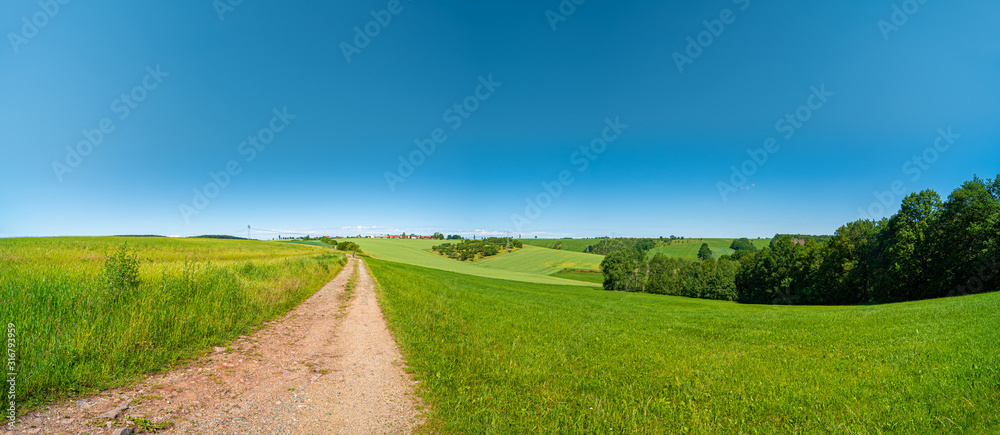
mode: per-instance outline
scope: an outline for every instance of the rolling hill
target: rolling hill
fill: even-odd
[[[425,267],[476,276],[525,282],[564,285],[595,285],[571,280],[548,276],[565,268],[598,268],[601,256],[533,247],[528,246],[509,254],[502,254],[475,262],[464,262],[444,257],[428,251],[430,248],[447,241],[416,239],[384,239],[363,238],[350,240],[359,244],[365,252],[377,258]]]
[[[871,306],[816,307],[756,305],[499,280],[370,259],[370,269],[378,279],[384,311],[429,406],[428,430],[435,433],[472,433],[491,427],[514,433],[991,433],[1000,425],[1000,404],[1000,329],[1000,293]]]

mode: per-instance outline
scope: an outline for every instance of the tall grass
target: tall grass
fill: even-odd
[[[378,282],[380,303],[430,407],[428,433],[583,433],[587,434],[668,433],[783,434],[814,433],[858,434],[999,433],[1000,421],[1000,293],[887,305],[838,307],[764,306],[487,279],[373,259],[365,260]]]
[[[17,387],[22,411],[59,398],[117,386],[137,379],[140,375],[166,369],[213,345],[222,345],[268,320],[284,313],[316,291],[342,268],[346,258],[327,249],[273,243],[232,240],[141,238],[56,238],[48,239],[0,239],[0,322],[16,324],[18,372]],[[129,270],[133,256],[135,271]]]

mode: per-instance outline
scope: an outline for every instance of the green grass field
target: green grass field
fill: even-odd
[[[567,268],[594,270],[599,270],[603,256],[578,252],[542,248],[531,246],[525,246],[524,248],[508,254],[502,254],[477,261],[475,264],[482,267],[540,275],[550,275]]]
[[[369,265],[378,282],[380,302],[430,410],[427,432],[452,433],[811,433],[877,434],[884,433],[996,433],[1000,418],[1000,293],[877,306],[821,307],[743,305],[735,303],[496,280],[371,259]]]
[[[734,239],[730,238],[708,238],[702,239],[686,239],[674,240],[671,245],[655,248],[649,252],[650,258],[657,253],[662,253],[668,256],[695,260],[702,243],[708,243],[716,258],[735,252],[729,248]],[[557,241],[562,243],[562,251],[584,252],[588,245],[597,245],[601,239],[519,239],[523,244],[539,247],[553,249]],[[759,248],[767,247],[771,239],[750,239],[753,244]]]
[[[533,283],[542,283],[562,285],[580,285],[579,282],[548,276],[566,267],[596,268],[602,257],[583,253],[568,252],[527,246],[509,254],[503,254],[474,262],[464,262],[452,259],[427,251],[432,247],[445,242],[438,240],[412,239],[376,239],[363,238],[349,240],[358,243],[365,252],[377,258],[470,275]]]
[[[519,239],[523,244],[545,248],[553,249],[557,242],[561,242],[561,250],[584,253],[588,245],[596,245],[602,240],[593,238],[591,239]]]
[[[571,269],[565,269],[551,275],[551,276],[578,281],[599,284],[603,284],[604,280],[603,274],[601,272],[589,271],[583,271]]]
[[[668,246],[657,247],[649,251],[648,256],[651,257],[657,253],[662,253],[667,256],[696,260],[699,249],[703,243],[708,243],[715,257],[718,258],[724,255],[732,254],[734,251],[729,247],[735,239],[723,239],[715,238],[695,239],[691,239],[675,240]],[[753,244],[759,248],[767,247],[770,243],[771,239],[750,239]]]
[[[19,413],[58,398],[122,385],[149,373],[163,370],[213,346],[223,345],[258,326],[262,322],[284,314],[332,279],[345,263],[345,257],[329,249],[285,243],[240,240],[96,237],[92,238],[54,238],[0,239],[0,321],[16,325],[17,380]],[[104,275],[105,258],[125,242],[138,254],[138,287],[131,290],[111,290]]]

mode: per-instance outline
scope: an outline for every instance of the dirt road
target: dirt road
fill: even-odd
[[[351,259],[345,269],[332,281],[286,316],[268,324],[252,335],[241,337],[228,348],[215,348],[213,353],[183,368],[149,378],[131,388],[118,389],[25,416],[16,433],[62,434],[107,433],[122,427],[145,427],[154,429],[157,424],[169,424],[156,433],[265,434],[352,434],[408,433],[421,421],[418,415],[419,402],[413,393],[414,382],[404,371],[405,366],[397,347],[387,328],[376,299],[374,285],[362,259]],[[344,291],[355,266],[359,274],[354,291]],[[113,419],[107,414],[124,405],[130,406]]]

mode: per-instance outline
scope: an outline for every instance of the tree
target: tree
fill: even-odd
[[[792,237],[785,235],[772,242],[774,248],[766,248],[743,260],[735,278],[736,289],[741,301],[753,303],[803,303],[810,287],[810,277],[814,267],[818,265],[815,242],[809,241],[803,246],[792,242]]]
[[[681,259],[668,257],[661,253],[656,253],[648,264],[648,275],[646,287],[646,292],[656,294],[681,295],[681,284],[678,269],[684,265],[686,261]]]
[[[698,258],[701,260],[708,260],[714,258],[712,252],[707,243],[703,243],[698,253]]]
[[[432,236],[431,238],[441,240],[442,240],[446,237],[441,233],[439,232],[435,232]]]
[[[604,289],[609,290],[635,292],[644,291],[648,273],[648,267],[643,254],[637,250],[623,250],[610,253],[602,261],[600,266],[604,276]]]
[[[919,193],[913,193],[903,199],[900,210],[890,219],[884,235],[887,246],[884,279],[880,300],[885,301],[900,301],[929,298],[938,293],[939,284],[930,269],[930,262],[933,258],[934,240],[942,205],[939,195],[931,190],[925,190]]]
[[[977,293],[998,290],[997,256],[998,230],[998,215],[1000,215],[1000,174],[996,181],[988,182],[977,177],[954,190],[942,207],[940,219],[940,237],[937,243],[936,256],[931,263],[935,266],[933,275],[941,284],[938,291],[940,295]]]
[[[636,244],[636,249],[644,252],[652,249],[656,247],[656,241],[652,239],[640,239]]]
[[[757,251],[757,247],[747,238],[739,238],[741,239],[734,240],[730,246],[730,249],[737,251],[748,251],[752,252]]]
[[[341,251],[348,252],[361,251],[360,246],[353,242],[343,241],[337,244],[337,249]]]
[[[825,295],[816,299],[815,303],[828,304],[851,304],[875,301],[876,290],[883,251],[881,245],[884,238],[882,234],[888,221],[884,219],[882,221],[862,220],[849,223],[838,229],[822,250],[821,264],[813,279],[813,283],[816,287],[825,289]]]

